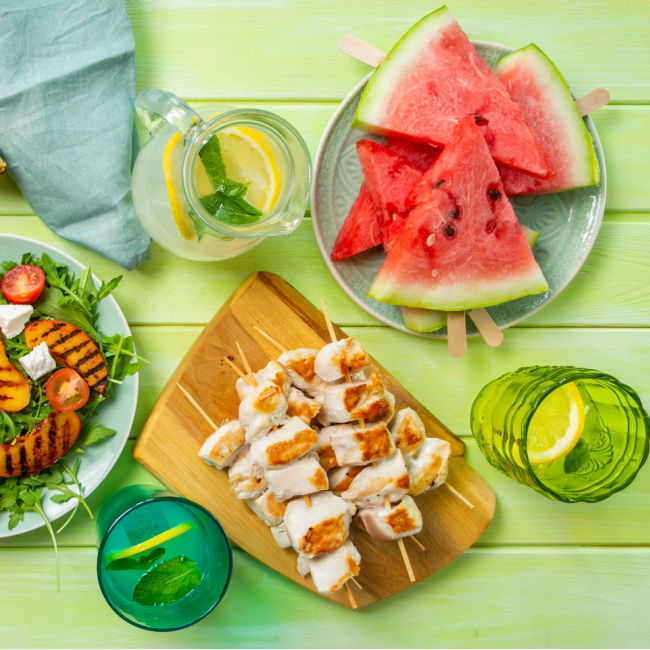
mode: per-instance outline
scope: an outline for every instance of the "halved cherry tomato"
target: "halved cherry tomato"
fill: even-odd
[[[30,304],[37,300],[43,290],[45,282],[45,276],[43,270],[36,266],[27,264],[17,266],[9,270],[2,279],[0,286],[4,298],[11,303],[24,304]]]
[[[90,390],[88,385],[76,371],[70,368],[63,368],[54,372],[48,380],[46,384],[46,395],[48,400],[54,409],[59,412],[74,411],[78,410],[86,404],[89,398]]]

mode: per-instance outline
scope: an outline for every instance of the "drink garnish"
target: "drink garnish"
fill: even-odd
[[[133,600],[142,605],[161,605],[170,604],[184,597],[197,587],[202,577],[201,572],[196,562],[184,556],[179,556],[158,565],[142,576],[136,585],[133,594]]]
[[[135,545],[123,550],[110,553],[106,558],[110,562],[135,555],[151,549],[180,535],[192,529],[192,524],[188,522],[184,522]]]
[[[533,415],[528,427],[527,448],[527,454],[531,464],[536,465],[547,463],[562,457],[569,453],[577,445],[584,427],[585,407],[580,393],[574,382],[570,382],[553,391],[542,402]]]
[[[109,570],[142,570],[151,567],[159,559],[164,555],[165,551],[164,547],[156,547],[149,553],[140,555],[138,558],[128,557],[111,561],[106,568]]]

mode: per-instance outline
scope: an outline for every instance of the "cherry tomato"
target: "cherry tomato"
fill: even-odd
[[[57,411],[61,412],[78,410],[86,404],[89,398],[90,390],[88,385],[84,380],[76,371],[71,368],[63,368],[54,372],[48,380],[46,384],[46,396],[53,408]]]
[[[44,272],[37,266],[24,264],[17,266],[9,270],[2,279],[0,286],[4,298],[11,303],[24,304],[30,304],[37,300],[43,291],[45,280]]]

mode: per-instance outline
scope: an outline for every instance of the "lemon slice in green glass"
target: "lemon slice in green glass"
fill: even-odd
[[[581,395],[574,382],[570,382],[551,392],[542,402],[533,415],[528,427],[527,442],[527,453],[530,463],[534,465],[549,463],[564,456],[574,448],[581,436],[584,426],[585,409]]]
[[[144,541],[123,550],[111,553],[107,558],[108,562],[133,556],[153,548],[174,538],[192,529],[192,523],[185,522],[169,529]]]

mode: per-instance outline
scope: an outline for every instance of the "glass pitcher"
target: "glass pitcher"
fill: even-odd
[[[255,109],[226,109],[221,105],[206,106],[199,114],[172,93],[149,88],[138,95],[135,105],[137,115],[151,136],[138,155],[133,172],[132,191],[136,211],[143,226],[158,244],[175,254],[193,260],[210,261],[230,258],[249,250],[265,237],[288,234],[294,231],[302,221],[308,198],[311,175],[311,162],[307,147],[297,130],[283,118],[267,111]],[[214,136],[218,138],[228,179],[233,181],[252,212],[242,219],[225,217],[211,211],[209,198],[216,188],[201,159],[200,151]]]

